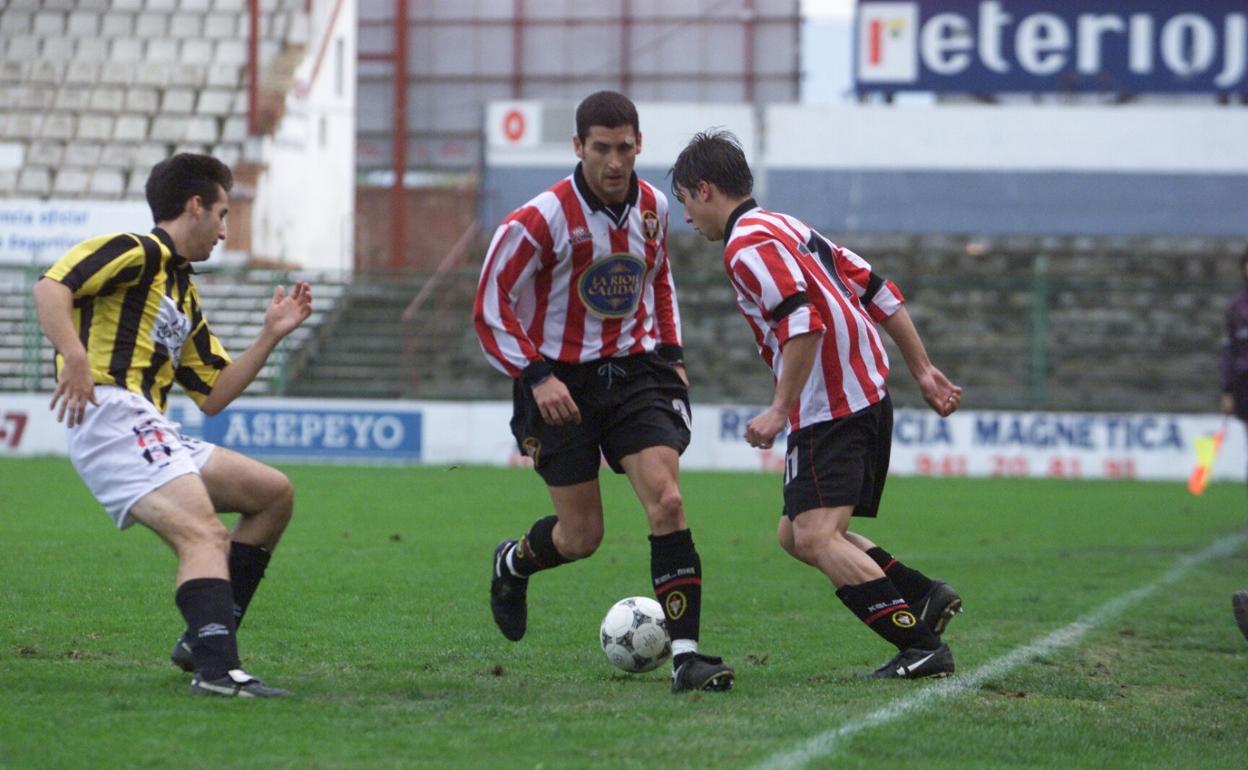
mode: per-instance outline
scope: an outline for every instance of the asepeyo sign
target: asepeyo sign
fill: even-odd
[[[859,92],[908,90],[969,93],[1093,91],[1138,93],[1163,92],[1248,93],[1248,7],[1243,0],[1203,0],[1178,4],[1167,0],[918,0],[878,2],[863,0],[858,5],[856,28],[856,81]]]

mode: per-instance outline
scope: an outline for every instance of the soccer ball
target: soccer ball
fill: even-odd
[[[612,664],[626,672],[637,673],[653,670],[671,656],[671,645],[664,614],[658,602],[648,597],[635,596],[623,599],[614,604],[603,619],[600,629],[600,642],[603,650]]]

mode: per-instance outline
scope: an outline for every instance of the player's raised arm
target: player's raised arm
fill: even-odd
[[[300,281],[294,284],[288,295],[282,286],[276,288],[271,302],[266,311],[264,324],[255,341],[240,355],[221,371],[213,385],[211,393],[199,406],[208,415],[217,414],[236,398],[257,376],[278,343],[307,319],[312,311],[312,292],[308,282]]]

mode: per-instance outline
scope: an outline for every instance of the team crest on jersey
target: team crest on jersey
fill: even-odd
[[[684,613],[688,605],[687,599],[683,593],[679,591],[673,591],[665,598],[665,607],[669,618],[673,620],[679,619]]]
[[[570,243],[574,246],[584,243],[593,241],[592,235],[586,227],[582,226],[577,226],[570,231],[569,236]]]
[[[594,263],[582,273],[577,283],[578,291],[581,300],[590,313],[604,319],[617,319],[627,317],[635,311],[642,294],[646,264],[641,258],[629,253],[615,253]]]
[[[652,211],[643,211],[641,216],[644,236],[647,241],[656,241],[660,233],[660,223],[658,215]]]

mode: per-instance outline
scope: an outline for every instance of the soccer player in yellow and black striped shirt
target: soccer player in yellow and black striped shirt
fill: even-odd
[[[91,239],[73,247],[33,287],[40,325],[57,350],[57,385],[50,405],[68,426],[69,456],[80,476],[122,530],[137,521],[158,533],[178,555],[176,602],[188,625],[174,647],[172,662],[193,673],[192,693],[257,697],[288,695],[241,671],[235,633],[293,511],[293,488],[283,473],[241,454],[181,435],[164,414],[168,392],[176,381],[207,415],[219,413],[251,383],[279,342],[311,315],[311,291],[307,283],[276,289],[257,339],[233,361],[208,327],[193,280],[192,264],[207,259],[224,234],[233,174],[221,161],[206,155],[179,154],[153,167],[145,191],[156,225],[150,234],[118,233]],[[231,533],[217,516],[217,512],[239,512],[243,516]]]

